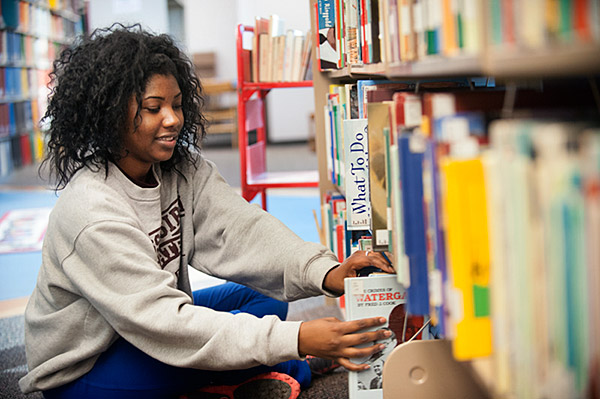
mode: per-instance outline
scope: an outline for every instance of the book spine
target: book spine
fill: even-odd
[[[338,69],[340,64],[340,49],[337,44],[339,38],[336,34],[336,30],[340,27],[336,26],[337,16],[337,9],[336,5],[337,0],[318,0],[317,5],[317,23],[318,27],[317,38],[319,69],[321,71],[334,69]]]
[[[399,139],[402,189],[404,229],[406,254],[409,260],[410,274],[410,287],[408,287],[408,309],[411,314],[420,315],[425,315],[429,313],[429,299],[425,234],[425,227],[423,203],[423,185],[422,174],[423,155],[425,148],[425,139],[416,133],[410,134],[404,132]]]
[[[370,228],[371,222],[371,213],[369,197],[370,190],[369,185],[368,142],[368,131],[366,119],[344,120],[345,160],[346,169],[345,190],[347,214],[348,230],[366,230]]]

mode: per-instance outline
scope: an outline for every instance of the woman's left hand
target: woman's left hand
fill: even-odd
[[[381,253],[372,251],[357,251],[349,257],[345,259],[343,263],[337,267],[329,271],[325,278],[323,285],[325,289],[333,293],[342,294],[344,293],[344,279],[348,277],[358,277],[358,271],[365,267],[372,266],[376,267],[387,273],[395,273],[394,269]]]

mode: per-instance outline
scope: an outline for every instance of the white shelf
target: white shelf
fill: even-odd
[[[277,187],[297,187],[304,182],[306,187],[318,186],[319,180],[319,175],[317,170],[311,170],[307,171],[284,171],[266,172],[253,176],[248,176],[248,186]]]

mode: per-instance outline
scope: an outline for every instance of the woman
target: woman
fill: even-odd
[[[381,349],[377,344],[359,350],[351,346],[384,338],[386,332],[356,333],[361,329],[386,322],[377,318],[346,322],[326,318],[307,322],[284,322],[288,307],[284,302],[320,294],[337,295],[343,293],[343,279],[369,264],[391,272],[392,268],[382,257],[358,253],[340,264],[325,247],[303,241],[270,215],[246,202],[227,185],[211,162],[200,156],[199,142],[204,134],[206,121],[201,113],[202,90],[191,63],[167,35],[151,35],[138,27],[117,26],[96,32],[60,54],[51,75],[53,88],[45,118],[49,123],[49,162],[56,176],[58,189],[63,189],[50,218],[42,254],[42,266],[25,314],[26,347],[29,372],[19,383],[23,392],[43,391],[46,398],[131,398],[174,397],[207,386],[225,385],[232,386],[262,377],[308,386],[311,374],[304,357],[308,355],[331,359],[354,371],[367,366],[352,364],[347,358],[367,356]],[[188,265],[232,283],[191,293],[187,270]]]

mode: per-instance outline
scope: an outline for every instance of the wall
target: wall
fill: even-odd
[[[236,46],[236,30],[239,23],[253,25],[256,16],[266,17],[275,13],[285,20],[285,28],[298,29],[307,32],[310,26],[308,1],[302,0],[283,1],[279,0],[223,0],[219,1],[199,0],[186,0],[185,5],[185,20],[187,49],[190,53],[212,51],[217,52],[217,77],[226,80],[237,80]],[[314,109],[314,100],[312,88],[272,90],[267,97],[269,136],[270,142],[279,142],[307,140],[309,131],[309,117]]]
[[[139,22],[146,28],[157,33],[169,32],[169,27],[167,5],[167,0],[89,0],[89,18],[90,28],[107,27],[116,22],[127,24]]]
[[[158,33],[170,32],[179,39],[184,36],[183,48],[189,53],[215,51],[217,56],[217,78],[233,81],[237,80],[236,45],[236,30],[239,23],[253,25],[256,16],[267,17],[272,14],[277,14],[284,20],[286,28],[297,29],[307,32],[310,26],[308,1],[304,0],[283,1],[279,0],[180,0],[184,10],[182,23],[177,25],[178,15],[169,12],[168,0],[89,0],[89,20],[91,29],[109,26],[115,22],[130,23],[139,22],[146,28]],[[270,142],[279,142],[307,140],[309,131],[309,117],[315,108],[312,88],[273,90],[267,97],[269,136]]]

